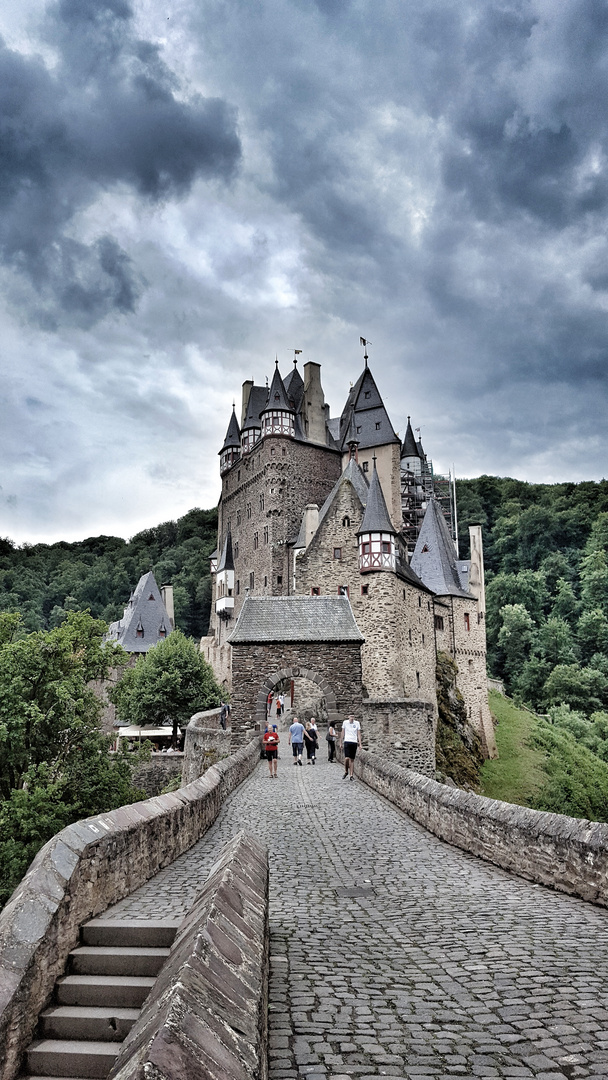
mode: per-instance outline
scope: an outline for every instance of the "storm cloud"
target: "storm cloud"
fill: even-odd
[[[322,364],[325,390],[335,416],[360,368],[359,334],[372,339],[371,366],[398,429],[411,413],[437,468],[468,475],[490,472],[548,481],[600,478],[605,473],[608,339],[608,8],[597,0],[405,0],[185,0],[167,9],[157,0],[59,1],[40,18],[35,0],[24,0],[26,14],[6,14],[0,62],[0,307],[6,356],[5,408],[12,411],[2,447],[7,468],[0,493],[0,532],[17,536],[130,531],[218,498],[217,454],[241,380],[269,374],[276,353],[286,371],[294,348]]]

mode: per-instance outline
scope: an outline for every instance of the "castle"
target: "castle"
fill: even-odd
[[[234,408],[219,456],[222,485],[218,522],[218,547],[212,558],[213,596],[209,634],[201,643],[202,651],[232,695],[234,740],[264,720],[267,694],[282,687],[296,711],[320,701],[326,718],[340,722],[347,711],[360,717],[367,746],[397,754],[403,763],[431,775],[434,769],[437,707],[435,666],[438,649],[454,658],[470,722],[479,733],[486,755],[497,753],[487,698],[483,553],[480,526],[470,526],[471,552],[469,560],[459,560],[429,463],[409,420],[403,441],[396,434],[365,356],[364,370],[350,391],[340,417],[330,418],[317,362],[305,363],[303,379],[296,364],[284,381],[277,364],[269,387],[244,382],[240,422]]]

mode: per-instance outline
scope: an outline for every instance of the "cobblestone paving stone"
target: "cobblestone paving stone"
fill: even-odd
[[[213,827],[195,847],[106,914],[112,918],[187,912],[222,845],[241,827],[251,831],[269,845],[271,889],[270,1080],[360,1080],[380,1076],[425,1080],[449,1078],[608,1078],[608,916],[603,910],[526,882],[440,842],[358,781],[343,781],[340,765],[293,766],[284,749],[277,780],[270,780],[265,763],[229,799]]]

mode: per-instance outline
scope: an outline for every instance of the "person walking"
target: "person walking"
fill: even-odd
[[[227,721],[230,714],[230,705],[226,702],[222,701],[220,711],[220,724],[221,728],[225,731],[227,726]]]
[[[270,778],[277,778],[277,772],[278,745],[280,740],[276,725],[266,729],[263,738],[263,743],[266,753],[269,769]]]
[[[350,776],[350,781],[354,780],[354,761],[356,756],[357,748],[361,746],[361,728],[359,722],[351,713],[343,723],[340,735],[340,742],[344,750],[344,759],[345,771],[342,779],[346,779]]]
[[[335,761],[336,739],[336,731],[334,725],[330,724],[327,731],[326,739],[328,746],[328,762],[332,763]]]
[[[316,761],[316,752],[318,745],[316,726],[314,728],[312,721],[308,721],[304,733],[304,737],[306,742],[307,764],[315,765]]]
[[[302,757],[304,737],[305,728],[298,720],[295,716],[294,720],[289,729],[288,741],[291,745],[294,759],[294,765],[302,766]]]
[[[279,693],[276,699],[276,714],[277,718],[280,718],[283,712],[284,700],[284,695],[281,693]]]

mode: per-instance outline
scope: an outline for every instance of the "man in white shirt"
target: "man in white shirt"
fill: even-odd
[[[344,750],[344,755],[345,771],[342,779],[347,779],[350,773],[350,781],[354,780],[354,761],[357,751],[357,747],[361,747],[361,729],[359,721],[355,719],[354,715],[349,715],[343,723],[340,735],[340,742]]]

